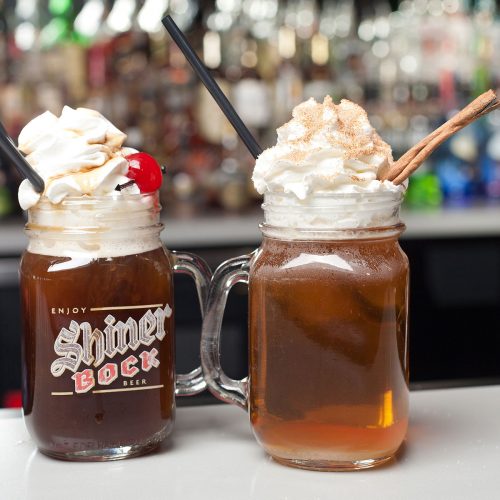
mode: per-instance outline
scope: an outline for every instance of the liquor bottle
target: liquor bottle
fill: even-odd
[[[475,60],[475,65],[474,72],[472,76],[472,85],[473,95],[476,96],[488,90],[491,86],[491,73],[492,59],[494,52],[494,41],[491,37],[496,8],[495,0],[482,0],[475,5],[473,16],[475,28],[474,38]]]
[[[492,200],[496,200],[500,199],[500,126],[497,124],[493,129],[489,137],[486,142],[484,150],[482,151],[480,163],[481,171],[481,178],[486,196]]]
[[[433,169],[436,162],[434,156],[428,160],[410,177],[407,192],[405,196],[405,201],[408,206],[418,208],[433,207],[440,206],[443,201],[443,195],[440,180]],[[417,143],[432,131],[432,126],[429,119],[423,116],[414,116],[409,122],[408,132],[406,144],[399,149],[403,152],[413,145]]]
[[[436,162],[436,172],[439,178],[445,200],[452,204],[461,205],[465,205],[473,198],[480,194],[480,174],[478,164],[478,143],[473,130],[474,124],[467,129],[463,130],[454,135],[450,140],[439,148],[434,158]]]
[[[4,4],[4,0],[0,0],[0,85],[7,82],[9,79],[9,33],[7,21],[6,16],[6,10]]]
[[[306,99],[312,97],[321,103],[325,95],[330,95],[334,94],[334,80],[331,73],[331,69],[329,64],[330,60],[330,53],[329,40],[322,32],[317,32],[312,37],[310,41],[310,52],[307,59],[307,64],[304,70],[305,82],[303,90],[303,98]]]
[[[233,84],[232,91],[233,102],[236,110],[246,125],[251,128],[259,132],[268,127],[272,119],[270,101],[270,89],[268,85],[261,77],[257,69],[259,60],[257,40],[246,38],[241,47],[240,63],[241,65],[241,77]]]
[[[15,209],[15,205],[13,201],[13,193],[12,186],[9,187],[9,182],[10,170],[7,164],[3,160],[3,158],[0,158],[0,219],[6,216],[11,214]]]
[[[443,201],[443,196],[439,179],[436,174],[432,171],[432,167],[430,162],[426,162],[411,176],[405,198],[405,202],[408,206],[416,208],[435,207],[440,206]]]
[[[195,207],[207,203],[208,192],[204,189],[212,172],[220,165],[221,115],[220,109],[214,107],[211,97],[206,94],[206,90],[193,73],[182,53],[175,44],[170,43],[168,65],[162,74],[160,94],[164,104],[164,112],[162,118],[161,137],[174,189],[173,195],[179,200],[189,199]],[[214,130],[210,130],[210,123],[214,124]]]
[[[278,31],[278,52],[280,60],[275,83],[274,101],[275,105],[274,109],[275,123],[279,124],[288,121],[292,109],[301,102],[303,94],[303,81],[298,62],[296,34],[294,30],[288,26],[281,26]]]
[[[98,35],[102,26],[103,26],[107,8],[104,0],[87,0],[78,14],[75,18],[74,23],[74,31],[81,42],[87,45],[91,45]]]
[[[48,10],[51,17],[49,23],[43,27],[40,36],[43,48],[49,48],[53,47],[57,44],[67,41],[73,41],[79,37],[73,28],[76,15],[76,6],[72,0],[49,0],[48,5]]]

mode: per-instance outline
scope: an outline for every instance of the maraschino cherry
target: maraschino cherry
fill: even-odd
[[[124,158],[129,162],[129,169],[126,175],[130,179],[134,180],[139,188],[141,193],[148,193],[153,192],[160,188],[162,181],[162,171],[160,166],[154,158],[148,154],[141,152],[128,155]]]

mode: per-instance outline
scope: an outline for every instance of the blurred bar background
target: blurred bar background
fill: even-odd
[[[319,1],[297,0],[0,0],[0,117],[13,138],[32,117],[46,110],[59,114],[64,104],[96,108],[129,136],[126,144],[154,155],[169,170],[161,192],[167,227],[163,235],[169,247],[196,250],[214,267],[225,259],[253,249],[259,244],[260,199],[250,184],[253,160],[159,22],[167,12],[177,21],[264,148],[276,142],[275,128],[289,119],[292,107],[310,96],[320,100],[328,93],[336,100],[346,97],[366,107],[373,125],[392,146],[396,158],[482,91],[500,88],[500,21],[497,2],[490,0]],[[406,199],[407,234],[401,243],[412,263],[411,368],[413,383],[477,380],[496,381],[500,376],[500,113],[496,111],[454,136],[412,177]],[[22,232],[23,216],[17,202],[18,175],[0,157],[0,405],[15,403],[20,383],[17,264],[25,242]],[[225,329],[226,369],[236,377],[246,374],[246,291],[237,288],[229,304]],[[178,359],[181,371],[196,363],[198,320],[192,313],[196,299],[189,283],[177,283]]]

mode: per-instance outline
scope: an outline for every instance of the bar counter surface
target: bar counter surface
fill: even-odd
[[[242,245],[258,245],[261,239],[259,225],[263,219],[262,211],[256,209],[245,214],[229,214],[220,212],[200,214],[165,213],[162,217],[162,222],[166,225],[161,237],[170,249],[183,248],[216,247]],[[443,207],[424,210],[403,210],[401,217],[406,225],[406,230],[403,234],[403,238],[413,239],[418,238],[447,238],[488,236],[493,237],[500,236],[500,202],[490,204],[464,207]],[[27,239],[23,231],[23,220],[0,221],[0,255],[20,255],[26,246]]]
[[[221,500],[309,500],[342,499],[405,500],[462,500],[499,498],[500,484],[500,385],[493,386],[417,391],[411,393],[411,423],[406,443],[395,461],[381,468],[349,473],[332,473],[305,471],[281,466],[267,457],[252,436],[247,417],[240,409],[224,405],[179,408],[173,437],[154,454],[128,460],[103,463],[73,463],[54,460],[40,454],[26,432],[19,410],[0,410],[0,497],[8,500],[29,499],[118,499]]]

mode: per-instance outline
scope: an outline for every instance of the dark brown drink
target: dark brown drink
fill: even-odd
[[[402,443],[408,424],[408,368],[406,323],[407,313],[408,261],[399,246],[394,230],[390,237],[328,241],[306,241],[265,238],[258,254],[250,268],[249,292],[250,300],[250,395],[249,399],[251,420],[255,435],[267,452],[279,461],[310,468],[341,469],[344,462],[347,468],[370,466],[390,458]]]
[[[169,255],[160,247],[143,253],[115,257],[93,258],[82,256],[70,258],[36,254],[27,252],[23,256],[21,270],[21,288],[24,317],[24,410],[27,427],[42,452],[59,458],[78,459],[112,459],[144,452],[156,446],[171,430],[174,418],[174,346],[172,268]]]

